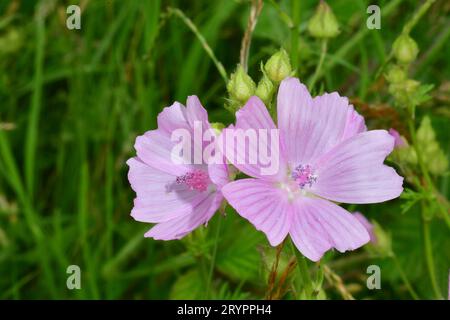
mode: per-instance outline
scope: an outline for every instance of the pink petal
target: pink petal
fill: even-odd
[[[358,212],[354,212],[353,215],[354,217],[358,219],[358,220],[365,228],[369,234],[370,238],[370,242],[374,244],[377,243],[377,239],[373,229],[374,229],[374,226],[373,225],[362,213]]]
[[[358,134],[348,139],[338,145],[320,158],[314,165],[318,177],[311,189],[313,193],[322,197],[333,201],[349,203],[375,203],[390,200],[399,196],[403,192],[402,184],[404,179],[396,173],[394,169],[383,164],[384,159],[393,150],[394,140],[385,130],[374,130]]]
[[[398,131],[392,128],[390,129],[389,130],[389,134],[394,137],[395,141],[394,146],[396,148],[400,148],[406,146],[406,144],[404,140],[401,136]]]
[[[290,213],[291,207],[284,192],[280,189],[275,187],[273,183],[257,179],[242,179],[227,184],[222,190],[224,196],[230,204],[240,215],[248,220],[259,230],[265,233],[271,245],[275,246],[281,243],[285,239],[290,227]]]
[[[197,96],[193,95],[194,96],[189,96],[187,100],[187,118],[192,128],[194,127],[194,121],[201,121],[205,123],[208,123],[208,115],[206,110],[205,110]]]
[[[170,107],[165,107],[162,111],[157,117],[158,129],[166,133],[169,138],[173,131],[180,128],[189,129],[190,127],[187,118],[186,108],[178,102],[174,102]]]
[[[162,112],[158,116],[158,129],[147,132],[145,136],[153,141],[157,143],[161,143],[161,146],[147,146],[149,154],[153,151],[159,152],[161,148],[165,149],[163,153],[159,153],[167,160],[170,160],[170,154],[176,143],[171,141],[171,137],[174,131],[179,129],[183,129],[188,131],[191,137],[191,159],[186,158],[186,162],[198,161],[202,161],[202,153],[208,142],[203,142],[203,135],[206,130],[210,129],[207,112],[203,107],[196,96],[189,96],[187,100],[187,108],[177,102],[169,107],[164,108]],[[194,149],[198,148],[198,155],[195,159]],[[148,157],[140,157],[150,164],[151,160],[146,161]],[[165,168],[171,172],[175,168]],[[198,131],[198,137],[194,134]]]
[[[136,196],[131,214],[134,219],[138,221],[155,223],[167,221],[182,216],[190,214],[195,206],[208,195],[198,191],[189,189],[183,185],[178,185],[174,184],[176,177],[149,166],[137,158],[132,158],[127,161],[129,167],[128,178],[132,188],[136,192]]]
[[[263,102],[257,97],[253,95],[247,102],[236,114],[236,125],[223,130],[221,135],[222,139],[224,153],[229,161],[241,171],[253,177],[269,180],[277,180],[286,175],[286,164],[282,152],[280,144],[278,131]],[[234,144],[234,150],[230,150],[226,147],[228,144],[227,137],[230,137],[229,133],[242,133],[251,132],[256,139],[246,139],[246,148],[240,148],[236,138]],[[264,168],[269,169],[272,156],[274,172],[264,173]],[[252,162],[250,158],[251,153],[256,155],[256,161]],[[278,140],[272,142],[271,134],[275,134]],[[243,159],[245,163],[238,163],[239,155]],[[230,156],[230,151],[234,153]]]
[[[277,98],[277,111],[278,125],[280,132],[282,142],[286,149],[288,160],[292,166],[297,165],[303,156],[302,146],[306,140],[302,139],[302,136],[312,129],[314,119],[311,118],[312,99],[306,87],[296,78],[287,78],[281,82]]]
[[[359,223],[357,219],[344,209],[331,202],[322,199],[302,197],[295,202],[295,208],[293,216],[292,223],[289,233],[294,243],[301,253],[309,259],[313,261],[319,261],[324,253],[330,249],[335,248],[341,252],[357,249],[369,241],[369,235],[363,226]]]
[[[183,174],[191,169],[191,165],[186,165],[174,162],[171,155],[175,142],[171,141],[168,134],[161,130],[157,129],[158,130],[147,131],[144,135],[136,137],[136,141],[134,146],[137,152],[137,156],[148,165],[175,176],[178,176]]]
[[[351,104],[347,113],[347,118],[345,127],[343,135],[341,141],[345,140],[359,133],[367,131],[364,118],[354,110],[354,108]]]
[[[210,193],[207,197],[194,208],[192,214],[173,219],[169,221],[160,223],[151,228],[145,235],[145,237],[151,237],[157,240],[169,240],[180,239],[201,225],[209,221],[210,219],[219,207],[223,198],[220,193]]]
[[[309,163],[342,141],[357,133],[365,130],[364,119],[355,112],[354,108],[350,105],[347,98],[341,97],[335,92],[316,97],[312,99],[306,87],[296,78],[289,78],[282,81],[278,95],[278,126],[281,131],[282,142],[286,147],[286,152],[291,166],[295,166]]]
[[[208,173],[211,180],[214,184],[220,188],[221,188],[226,184],[229,182],[229,176],[228,167],[225,163],[223,164],[209,164],[208,167]]]

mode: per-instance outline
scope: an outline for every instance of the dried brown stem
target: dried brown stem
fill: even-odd
[[[278,267],[281,253],[284,245],[284,241],[279,245],[277,247],[276,256],[274,264],[272,266],[268,281],[268,287],[266,295],[266,299],[270,300],[272,299],[272,295],[276,280],[277,272]]]
[[[344,285],[343,281],[339,275],[338,275],[326,265],[323,265],[324,276],[330,284],[332,286],[336,288],[337,290],[341,295],[344,300],[354,300],[354,298]]]
[[[263,4],[263,0],[252,0],[249,17],[247,23],[247,27],[242,40],[240,54],[240,64],[247,73],[248,67],[248,59],[251,42],[252,34],[256,26],[258,18],[262,10]]]

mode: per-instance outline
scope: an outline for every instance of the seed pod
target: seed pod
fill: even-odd
[[[339,33],[339,24],[334,14],[331,9],[325,1],[320,1],[315,13],[309,21],[308,26],[308,30],[310,34],[314,37],[319,38],[331,38],[336,37]]]
[[[418,55],[419,49],[416,42],[407,34],[401,34],[395,41],[393,45],[393,53],[398,62],[402,64],[408,64],[414,61]]]
[[[270,80],[277,83],[280,82],[291,74],[292,70],[288,54],[284,49],[280,49],[280,50],[269,58],[264,67],[265,72]]]
[[[243,68],[239,65],[235,73],[232,74],[230,79],[227,85],[227,89],[231,98],[239,102],[244,103],[254,94],[256,85],[250,76],[245,72]]]

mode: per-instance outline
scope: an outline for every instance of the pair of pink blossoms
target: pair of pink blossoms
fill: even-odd
[[[279,134],[279,169],[274,175],[262,175],[259,164],[232,164],[251,178],[230,181],[227,165],[205,164],[196,165],[174,164],[171,159],[171,152],[175,142],[171,141],[171,131],[181,128],[193,131],[194,121],[201,121],[203,128],[210,128],[207,113],[196,96],[189,96],[186,108],[178,102],[164,109],[158,116],[158,129],[149,131],[136,139],[135,147],[137,156],[128,160],[129,170],[128,178],[133,189],[137,194],[131,214],[138,221],[156,224],[144,236],[164,240],[179,239],[208,221],[218,209],[224,199],[243,217],[264,233],[272,246],[278,246],[289,234],[300,252],[310,260],[318,261],[326,251],[335,248],[340,252],[357,249],[369,241],[371,235],[360,219],[334,203],[378,203],[398,197],[401,193],[403,180],[394,169],[383,164],[384,160],[394,147],[394,137],[384,130],[367,131],[363,117],[358,114],[345,98],[339,96],[336,92],[312,98],[305,86],[295,78],[286,78],[280,85],[277,100],[277,114]],[[262,100],[252,96],[236,114],[236,124],[226,130],[245,129],[277,129]]]

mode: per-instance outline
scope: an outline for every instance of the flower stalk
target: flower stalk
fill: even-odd
[[[422,227],[424,246],[425,257],[428,270],[432,286],[436,299],[442,299],[441,292],[437,280],[435,269],[435,265],[432,251],[432,247],[430,233],[429,223],[430,221],[427,216],[427,210],[426,206],[424,202],[422,202]]]
[[[303,290],[305,299],[309,300],[313,299],[313,288],[314,288],[312,280],[310,275],[308,266],[305,258],[295,246],[291,239],[291,242],[290,240],[292,250],[296,258],[297,262],[297,268],[299,273],[299,277],[301,281],[301,289]],[[300,297],[304,297],[300,294],[299,295]]]
[[[424,247],[424,251],[427,268],[435,296],[438,300],[442,298],[438,284],[435,272],[435,267],[432,249],[429,226],[430,220],[427,212],[426,199],[421,202],[421,210],[422,228]],[[414,114],[415,108],[412,106],[410,106],[410,110],[411,114],[409,119],[408,124],[413,146],[416,152],[420,169],[423,176],[426,182],[428,187],[434,190],[434,185],[432,181],[427,168],[425,164],[421,153],[418,147],[416,132],[414,124]]]
[[[414,300],[418,300],[420,299],[418,295],[412,286],[405,273],[396,255],[394,253],[391,257],[407,289],[411,296]]]
[[[205,295],[206,299],[209,299],[211,290],[213,276],[217,253],[218,244],[220,239],[220,235],[222,222],[223,218],[224,217],[220,216],[218,218],[217,228],[214,241],[214,245],[212,254],[210,267],[209,269],[209,273],[206,285],[206,291]]]
[[[246,73],[248,70],[248,61],[249,53],[251,42],[252,34],[255,28],[260,14],[262,10],[263,4],[263,0],[252,0],[249,17],[248,18],[247,27],[242,40],[240,54],[240,62]]]
[[[327,51],[327,40],[326,38],[321,40],[321,51],[319,61],[317,65],[316,69],[309,83],[308,87],[310,91],[312,90],[318,78],[321,73],[321,71],[323,64]]]
[[[187,17],[181,10],[177,8],[173,8],[169,7],[167,10],[169,15],[174,15],[181,19],[186,26],[192,31],[199,41],[205,51],[211,59],[225,83],[228,83],[228,76],[226,71],[224,67],[220,61],[219,61],[211,48],[204,37],[190,18]]]

